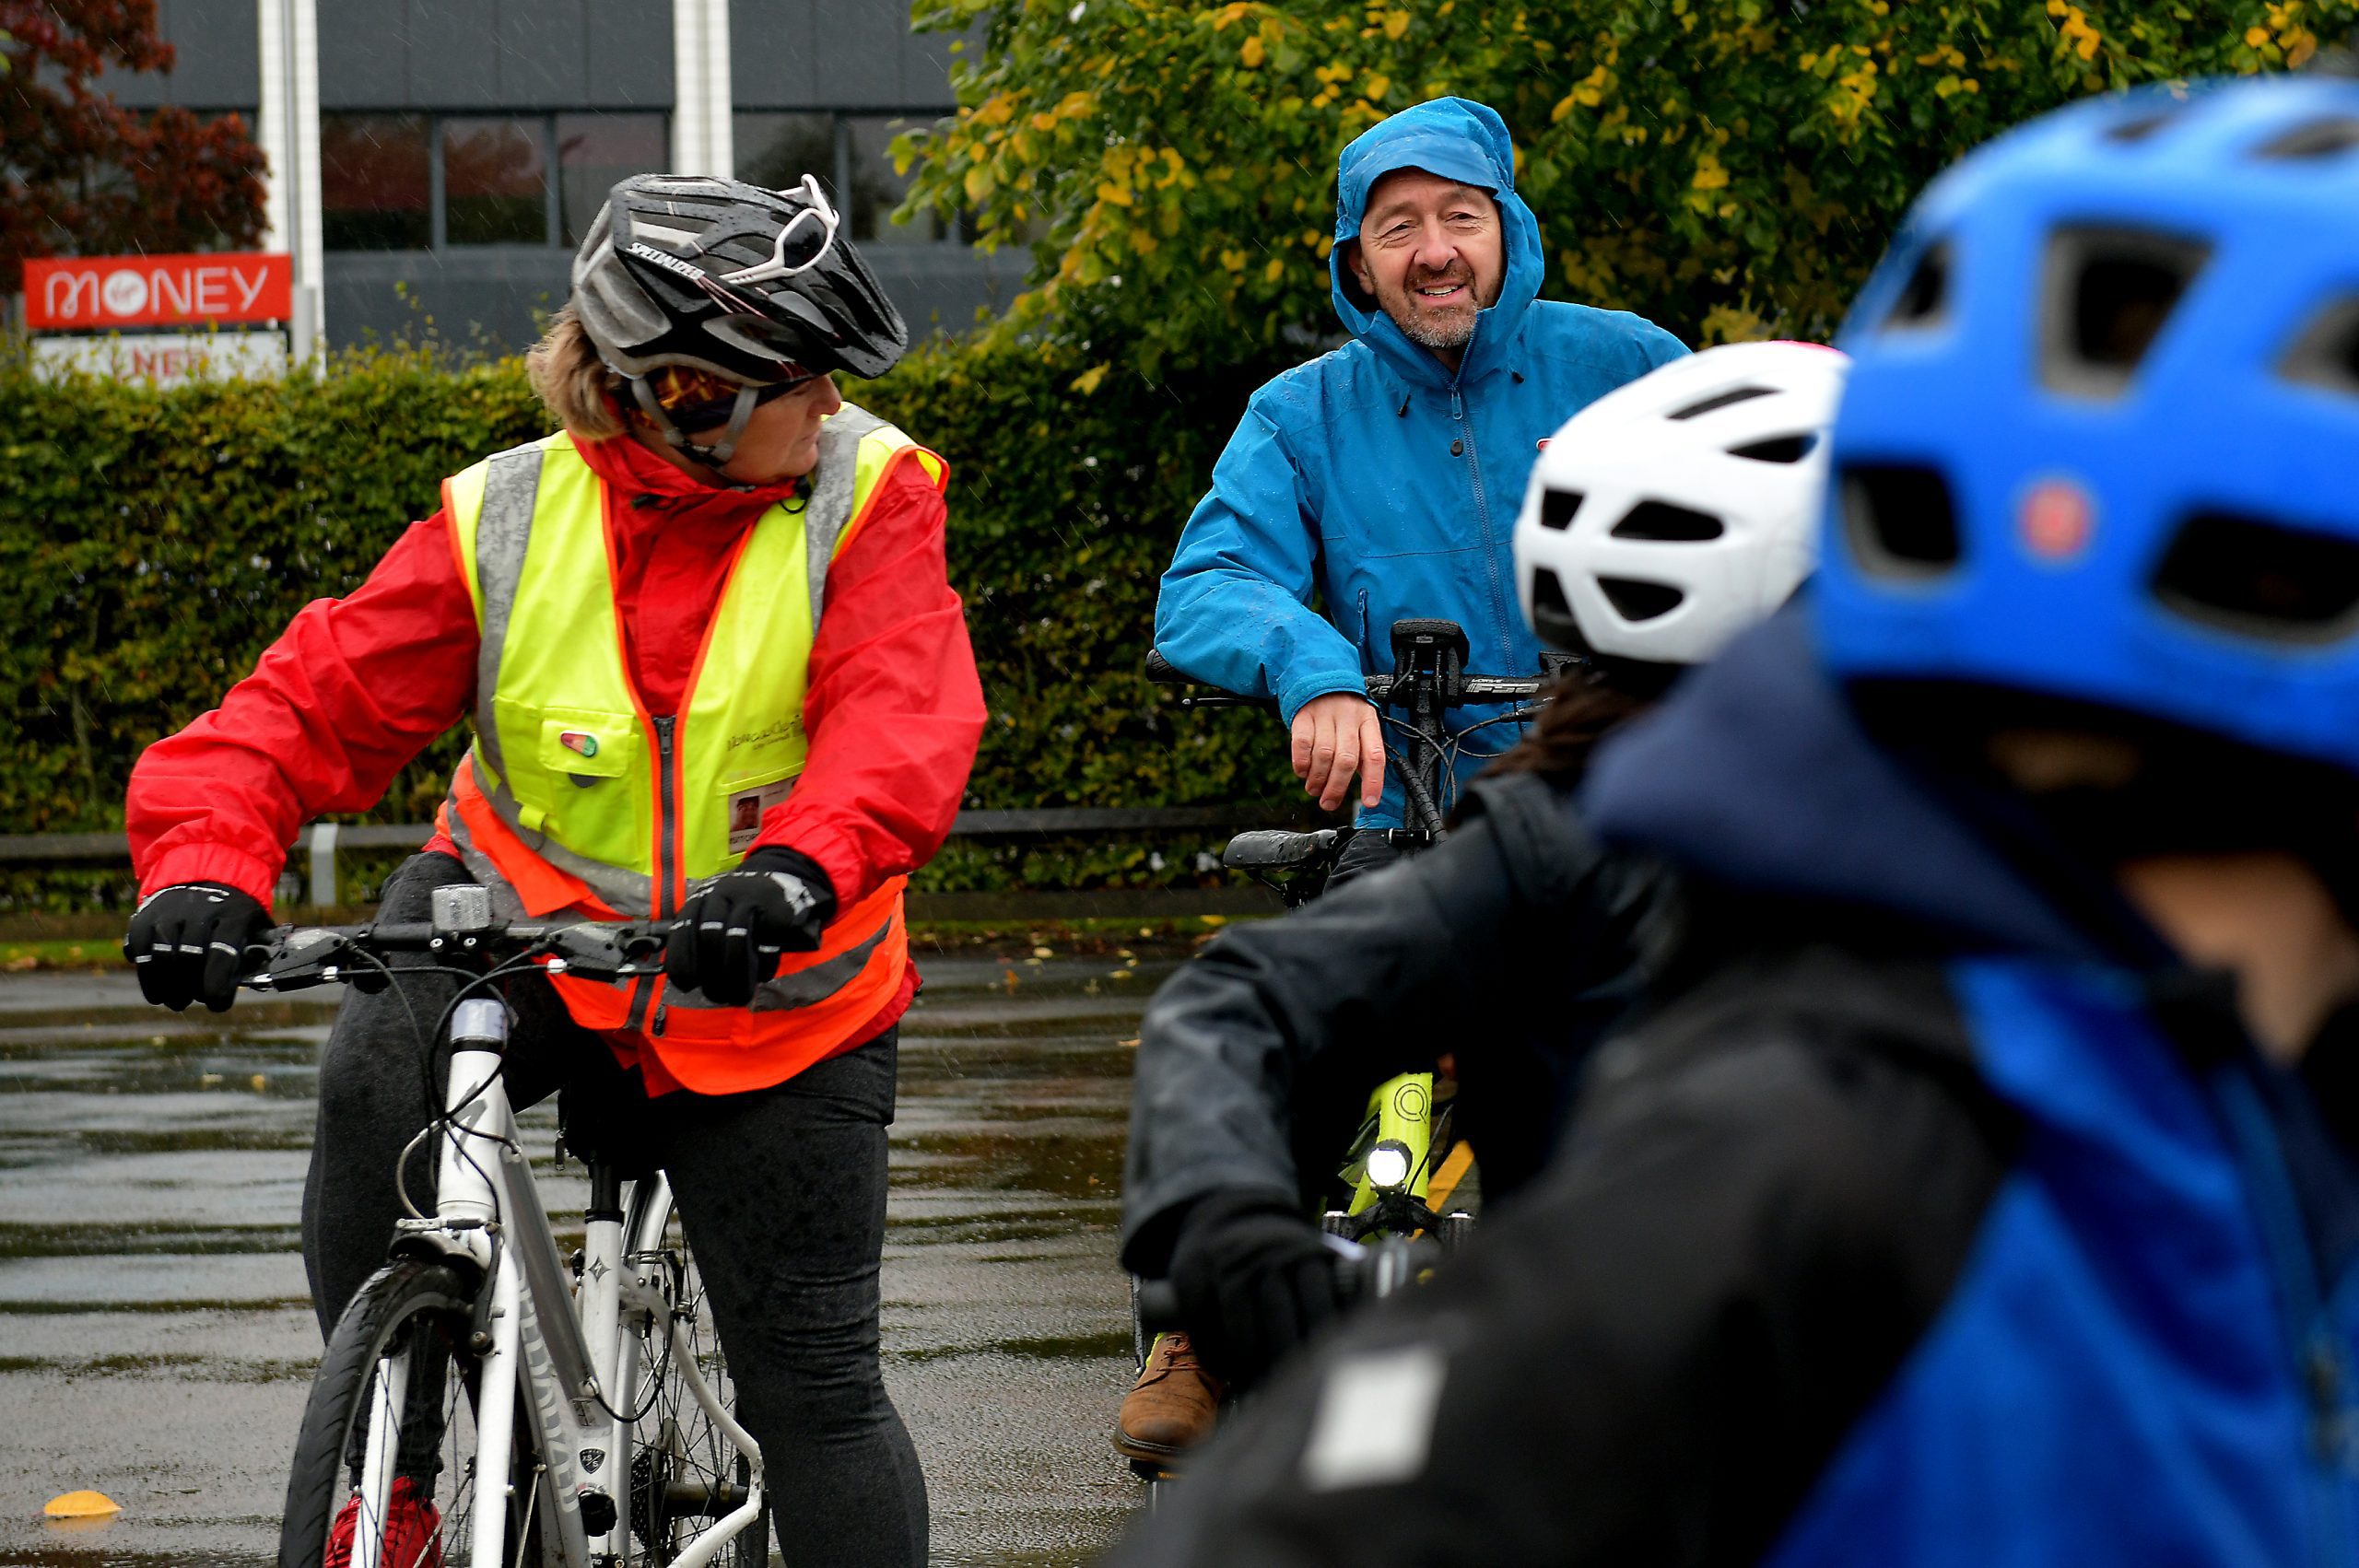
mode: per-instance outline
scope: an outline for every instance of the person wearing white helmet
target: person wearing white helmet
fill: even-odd
[[[1128,1401],[1115,1445],[1131,1457],[1167,1461],[1209,1433],[1221,1387],[1256,1383],[1340,1306],[1332,1254],[1316,1229],[1324,1169],[1373,1085],[1449,1057],[1459,1084],[1457,1123],[1479,1156],[1485,1203],[1510,1200],[1546,1161],[1581,1067],[1639,990],[1638,933],[1660,902],[1661,880],[1647,862],[1602,856],[1573,812],[1572,794],[1598,742],[1741,631],[1769,616],[1808,575],[1827,460],[1824,445],[1849,361],[1817,345],[1731,345],[1676,361],[1594,402],[1557,431],[1533,469],[1515,535],[1522,603],[1543,641],[1582,656],[1529,738],[1470,787],[1458,830],[1436,848],[1333,892],[1287,918],[1226,930],[1155,996],[1141,1029],[1126,1177],[1121,1261],[1134,1274],[1172,1280],[1203,1373],[1169,1376],[1161,1403],[1140,1414]]]

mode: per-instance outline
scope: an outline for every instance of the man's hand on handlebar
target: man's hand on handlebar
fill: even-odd
[[[1343,805],[1355,772],[1361,776],[1360,803],[1372,810],[1382,797],[1385,758],[1382,728],[1376,708],[1356,694],[1335,693],[1310,699],[1297,711],[1292,724],[1292,765],[1309,794],[1317,798],[1322,810],[1332,811]]]

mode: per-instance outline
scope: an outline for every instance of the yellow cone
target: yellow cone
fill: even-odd
[[[99,1492],[85,1490],[66,1492],[50,1500],[43,1511],[51,1518],[80,1519],[107,1517],[121,1512],[121,1505]]]

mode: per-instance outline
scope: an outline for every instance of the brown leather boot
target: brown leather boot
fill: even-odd
[[[1111,1444],[1125,1457],[1165,1465],[1211,1434],[1223,1394],[1223,1384],[1199,1363],[1187,1333],[1175,1331],[1159,1335],[1133,1387],[1121,1405]]]

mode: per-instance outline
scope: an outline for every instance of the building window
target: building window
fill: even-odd
[[[431,243],[431,155],[426,117],[416,114],[338,114],[321,116],[321,190],[323,237],[325,249],[342,251],[423,250]]]
[[[579,247],[614,185],[633,174],[663,171],[669,161],[665,119],[661,113],[557,114],[554,126],[558,152],[561,240],[568,247]]]
[[[911,180],[897,172],[889,150],[892,138],[919,123],[903,116],[847,115],[840,122],[849,157],[852,199],[851,219],[853,237],[860,241],[878,243],[933,243],[945,238],[933,214],[921,215],[907,225],[886,221],[906,194]]]
[[[737,113],[733,119],[736,176],[742,181],[771,190],[783,190],[798,184],[805,173],[816,175],[834,201],[837,180],[834,117],[825,113]]]
[[[578,245],[614,184],[633,173],[662,172],[668,161],[666,117],[660,112],[503,115],[325,113],[322,115],[323,242],[329,251],[419,250],[475,245]]]
[[[893,136],[923,121],[916,117],[807,112],[738,112],[733,124],[737,178],[772,190],[797,184],[804,173],[816,174],[847,219],[847,234],[863,243],[930,244],[957,239],[929,214],[903,226],[887,220],[907,192],[910,180],[895,172],[888,148]]]
[[[446,244],[453,245],[546,244],[552,241],[546,123],[541,117],[452,117],[441,120]]]

